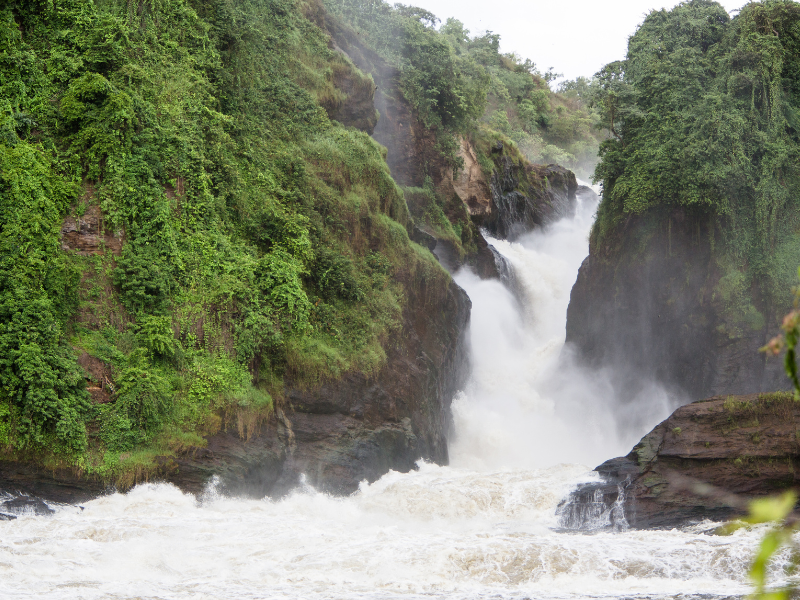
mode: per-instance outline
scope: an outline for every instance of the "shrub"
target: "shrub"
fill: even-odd
[[[312,272],[312,277],[317,287],[325,299],[331,300],[337,297],[352,301],[358,301],[363,298],[364,294],[358,283],[355,273],[355,268],[351,259],[341,254],[327,249],[318,251]]]
[[[120,288],[122,300],[128,310],[135,312],[141,311],[156,312],[164,310],[167,306],[171,290],[174,284],[171,274],[156,250],[148,245],[134,242],[126,245],[117,261],[117,267],[114,271],[114,283]]]

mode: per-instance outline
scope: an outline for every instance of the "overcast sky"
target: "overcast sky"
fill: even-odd
[[[402,0],[402,3],[422,7],[432,12],[444,22],[448,17],[454,17],[463,22],[473,35],[488,30],[501,35],[501,51],[515,52],[523,58],[530,58],[543,73],[551,66],[570,80],[580,76],[590,77],[606,64],[624,57],[628,38],[650,10],[672,7],[680,3],[672,0],[420,0]],[[746,4],[747,0],[720,0],[721,4],[730,12]]]

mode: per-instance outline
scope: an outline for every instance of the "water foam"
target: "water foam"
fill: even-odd
[[[83,512],[60,510],[52,517],[24,516],[3,525],[0,547],[0,595],[5,598],[345,598],[497,598],[669,597],[688,594],[735,595],[746,593],[745,572],[760,531],[741,531],[727,538],[696,531],[561,533],[553,530],[555,506],[565,490],[586,474],[578,467],[561,465],[545,469],[486,473],[422,464],[419,471],[408,474],[391,473],[349,498],[334,498],[306,488],[281,501],[232,499],[209,494],[201,502],[169,485],[142,485],[127,494],[115,494],[87,503]]]

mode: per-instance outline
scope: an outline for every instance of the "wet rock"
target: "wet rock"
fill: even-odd
[[[40,498],[24,495],[14,496],[0,503],[0,512],[15,515],[31,514],[39,516],[52,514],[55,512]]]
[[[591,187],[583,185],[579,185],[576,190],[575,194],[576,198],[580,199],[584,204],[595,204],[598,200],[598,195]]]
[[[715,395],[755,393],[789,388],[780,360],[768,360],[759,350],[779,329],[779,316],[788,312],[790,299],[785,297],[785,307],[754,302],[760,313],[747,324],[739,323],[743,312],[733,308],[720,283],[723,274],[713,242],[728,235],[718,230],[715,220],[680,209],[671,209],[662,213],[630,217],[600,238],[593,236],[589,255],[582,265],[571,294],[567,316],[566,339],[585,363],[594,367],[610,366],[630,378],[650,379],[690,398],[701,398]]]
[[[564,527],[579,529],[617,526],[622,520],[633,528],[668,528],[696,523],[706,520],[721,521],[742,513],[750,499],[800,488],[800,446],[796,423],[800,422],[800,403],[796,403],[789,394],[776,393],[757,395],[714,397],[681,407],[644,437],[627,456],[607,461],[595,469],[602,476],[602,481],[580,486],[558,509]]]
[[[15,520],[18,516],[4,513],[0,513],[0,521],[4,521]]]
[[[493,173],[489,187],[491,192],[491,211],[480,215],[481,226],[487,229],[494,237],[513,240],[539,226],[546,225],[575,213],[577,182],[572,172],[557,165],[528,165],[516,164],[510,157],[506,156],[501,159],[501,168]]]
[[[18,461],[0,460],[0,501],[22,497],[38,498],[51,502],[66,504],[75,504],[83,502],[107,492],[107,486],[102,482],[87,478],[82,476],[74,470],[61,468],[49,469]],[[3,505],[0,505],[0,512],[6,512]]]

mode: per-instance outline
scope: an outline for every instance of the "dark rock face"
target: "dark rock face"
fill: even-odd
[[[463,290],[450,280],[441,298],[435,298],[436,289],[419,290],[406,309],[404,331],[387,349],[388,363],[373,380],[359,374],[350,374],[312,390],[289,390],[287,406],[277,409],[274,416],[258,435],[246,441],[233,431],[212,436],[207,447],[189,452],[177,461],[177,468],[167,477],[183,489],[198,493],[212,476],[217,475],[223,488],[230,493],[280,496],[300,483],[302,477],[317,489],[338,494],[353,493],[361,480],[374,481],[391,469],[401,471],[412,470],[420,457],[443,465],[448,462],[447,439],[451,425],[450,403],[456,391],[463,385],[467,372],[465,336],[471,303]]]
[[[0,460],[0,513],[14,513],[17,506],[26,497],[33,499],[34,503],[40,502],[39,497],[50,501],[73,504],[86,501],[105,492],[107,487],[99,482],[82,478],[70,469],[47,469],[20,462]],[[7,510],[6,501],[12,501],[12,506]]]
[[[595,469],[603,478],[603,482],[584,485],[563,502],[559,509],[563,526],[576,529],[609,527],[668,528],[699,522],[706,519],[721,521],[741,513],[747,501],[753,498],[800,488],[800,441],[797,436],[797,423],[800,418],[800,405],[788,393],[742,396],[714,397],[681,407],[644,437],[627,456],[607,461]]]
[[[721,238],[721,234],[712,230],[708,221],[678,209],[666,214],[640,217],[631,216],[612,233],[605,235],[602,243],[592,242],[589,255],[582,265],[572,291],[567,317],[567,343],[572,345],[583,360],[593,366],[610,365],[628,373],[626,377],[652,379],[679,393],[695,398],[720,394],[751,393],[788,388],[787,380],[779,360],[768,361],[758,350],[778,331],[778,319],[789,307],[756,306],[763,316],[762,322],[749,325],[735,322],[742,312],[731,308],[718,285],[722,275],[712,247],[714,237]]]
[[[41,498],[24,495],[12,496],[0,503],[0,510],[3,514],[10,515],[20,514],[47,515],[53,514],[55,511],[48,506]]]
[[[501,161],[502,169],[494,172],[490,183],[491,197],[491,209],[481,218],[481,224],[495,237],[513,240],[536,227],[550,223],[574,213],[576,205],[576,193],[578,186],[575,176],[571,171],[557,165],[516,165],[510,157],[506,156]]]

